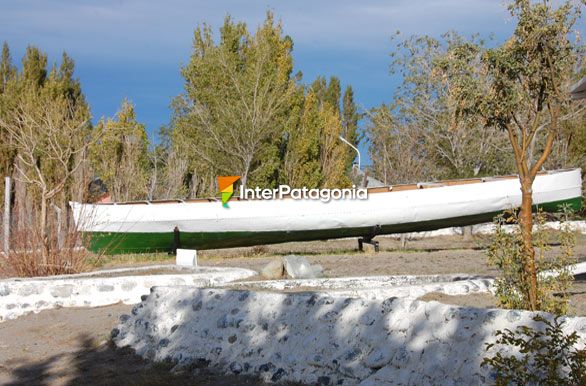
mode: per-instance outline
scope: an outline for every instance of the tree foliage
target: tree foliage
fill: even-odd
[[[15,179],[13,207],[13,233],[16,237],[20,234],[28,235],[24,244],[15,246],[32,254],[40,252],[35,267],[37,274],[64,272],[62,266],[55,266],[53,257],[58,256],[64,242],[59,233],[62,228],[69,229],[69,224],[60,214],[65,212],[67,201],[75,196],[77,186],[84,183],[82,174],[78,173],[85,161],[89,144],[95,136],[89,123],[89,108],[82,93],[79,81],[73,77],[74,71],[74,61],[64,53],[60,64],[47,69],[47,56],[35,47],[28,47],[22,62],[22,71],[17,71],[11,62],[8,47],[5,43],[0,67],[2,74],[2,84],[0,96],[0,142],[2,146],[2,171]],[[64,264],[73,264],[73,255],[66,254],[72,258],[66,261],[60,260]]]
[[[340,81],[333,76],[328,83],[324,77],[318,77],[308,88],[301,83],[301,74],[292,75],[292,40],[283,34],[281,25],[269,11],[263,24],[252,35],[244,23],[238,23],[227,17],[220,31],[219,42],[215,42],[210,28],[206,25],[195,30],[194,45],[190,63],[181,70],[185,80],[185,93],[174,100],[174,115],[168,135],[170,141],[166,151],[187,155],[189,165],[186,177],[191,188],[191,195],[216,194],[215,177],[219,175],[240,175],[242,184],[272,188],[281,182],[297,186],[345,186],[350,183],[346,175],[355,154],[337,138],[344,133],[356,144],[359,119],[351,88],[346,91],[342,110],[340,104],[342,100]]]
[[[533,219],[532,212],[532,186],[535,178],[552,152],[555,139],[560,135],[561,126],[566,114],[576,106],[570,102],[568,88],[577,60],[579,49],[570,38],[571,31],[581,9],[569,0],[556,7],[551,1],[533,2],[526,0],[515,0],[509,6],[510,14],[518,20],[513,35],[502,45],[486,51],[482,58],[487,91],[472,100],[469,110],[470,116],[482,119],[487,126],[499,129],[507,133],[521,184],[522,200],[519,218],[523,239],[523,250],[520,258],[524,268],[527,294],[532,311],[541,309],[534,249],[532,238]],[[463,101],[470,97],[464,92],[458,98]]]
[[[484,41],[475,36],[469,39],[450,31],[438,39],[427,36],[414,36],[398,42],[396,49],[392,54],[391,72],[402,76],[403,82],[396,91],[394,103],[371,110],[368,132],[370,143],[369,149],[376,173],[383,179],[390,182],[411,182],[415,179],[461,178],[470,176],[503,174],[512,170],[511,159],[502,152],[507,140],[505,135],[490,133],[484,130],[484,125],[466,114],[474,98],[483,92],[486,86],[479,72],[481,66],[480,54],[484,49]],[[406,154],[415,154],[414,163],[404,159]],[[467,94],[467,99],[461,97]],[[395,169],[401,167],[401,172]]]
[[[179,143],[193,153],[190,166],[197,172],[206,169],[217,175],[237,173],[244,185],[251,183],[267,186],[278,167],[277,157],[291,99],[297,86],[291,77],[292,65],[292,40],[283,35],[281,25],[275,21],[269,12],[265,21],[253,35],[249,33],[244,23],[236,23],[227,17],[221,30],[219,45],[215,43],[210,27],[205,25],[195,31],[194,48],[189,64],[181,70],[186,81],[184,94],[176,102],[173,134],[175,143]]]
[[[147,194],[150,167],[148,149],[148,140],[144,125],[137,122],[134,105],[129,100],[124,100],[121,104],[120,108],[114,119],[100,120],[96,128],[103,133],[99,141],[95,142],[90,149],[90,157],[95,174],[105,182],[114,201],[125,201],[145,199]]]

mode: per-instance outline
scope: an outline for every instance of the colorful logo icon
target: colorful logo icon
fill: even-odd
[[[220,176],[216,179],[218,179],[218,184],[221,194],[221,199],[223,207],[228,208],[228,202],[232,196],[234,191],[234,187],[233,184],[239,180],[241,176]]]

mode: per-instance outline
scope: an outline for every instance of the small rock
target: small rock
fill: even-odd
[[[31,285],[24,285],[18,289],[18,294],[21,296],[28,296],[36,294],[40,294],[42,291],[42,287],[34,284],[29,284]]]
[[[240,374],[243,370],[242,366],[238,363],[236,362],[232,362],[229,367],[231,372],[232,371],[235,374]]]
[[[379,347],[374,348],[368,356],[364,360],[364,364],[368,367],[372,369],[380,369],[392,360],[394,352],[388,345],[382,345]]]
[[[282,257],[282,263],[284,266],[286,272],[291,278],[296,279],[307,279],[312,278],[321,277],[323,269],[321,266],[311,266],[308,260],[304,256],[294,255],[289,255]]]
[[[202,306],[202,301],[195,302],[195,301],[192,303],[192,307],[193,311],[197,311],[201,310]]]
[[[49,304],[45,301],[42,300],[35,303],[35,307],[37,308],[41,308],[46,306]]]
[[[393,307],[393,302],[398,298],[396,297],[391,297],[384,300],[381,305],[381,312],[382,314],[386,314],[391,311]]]
[[[521,318],[522,317],[520,312],[515,310],[514,310],[507,312],[507,320],[510,322],[515,322],[520,320]]]
[[[280,380],[282,377],[287,375],[286,371],[282,368],[279,368],[273,375],[271,378],[272,383],[273,382],[276,382]]]
[[[98,287],[98,291],[101,292],[110,292],[114,291],[114,288],[116,288],[112,285],[102,285]]]
[[[268,363],[263,364],[259,366],[258,371],[261,372],[267,372],[271,370],[271,369],[275,367],[273,363],[272,365],[272,362],[268,362]]]
[[[57,286],[53,288],[52,288],[50,292],[52,296],[56,298],[61,297],[70,297],[73,291],[73,285],[60,285],[62,286]]]
[[[249,297],[249,293],[247,292],[243,292],[239,295],[238,299],[239,301],[243,301],[247,299]]]
[[[279,260],[272,260],[267,264],[260,270],[260,274],[263,278],[268,279],[279,279],[283,277],[284,273],[284,265],[282,260],[278,259]]]
[[[159,347],[167,347],[169,344],[170,343],[169,339],[165,338],[164,338],[159,341]]]
[[[237,338],[237,336],[236,335],[232,335],[228,338],[228,342],[232,344],[232,343],[236,342]]]
[[[356,348],[350,350],[343,355],[343,359],[346,361],[350,362],[355,360],[356,358],[362,354],[362,352],[360,348],[356,347]]]
[[[127,281],[123,283],[121,287],[123,291],[129,291],[133,289],[137,286],[136,282],[132,281]]]
[[[257,327],[254,324],[250,323],[242,326],[241,330],[246,333],[247,332],[251,332]]]
[[[0,296],[8,296],[11,292],[9,287],[4,285],[2,286],[0,286]]]
[[[216,327],[219,329],[223,329],[234,326],[233,325],[233,321],[231,321],[228,317],[228,315],[223,315],[216,323]]]
[[[115,328],[111,330],[110,336],[113,340],[115,338],[119,335],[120,331],[118,328]]]

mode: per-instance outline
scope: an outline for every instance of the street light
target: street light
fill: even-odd
[[[348,141],[341,135],[339,135],[339,139],[355,150],[358,156],[358,170],[362,170],[360,169],[361,163],[361,158],[360,151],[353,145]]]

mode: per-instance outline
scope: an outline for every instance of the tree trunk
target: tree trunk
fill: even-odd
[[[241,177],[240,175],[240,180],[242,188],[246,190],[247,186],[248,175],[250,171],[250,166],[252,162],[252,157],[247,157],[243,170]]]
[[[523,246],[523,253],[522,255],[525,274],[525,280],[527,287],[527,296],[532,311],[539,310],[539,301],[537,295],[537,277],[535,263],[535,253],[533,245],[532,234],[533,219],[532,216],[532,188],[533,178],[525,177],[521,179],[522,202],[519,217],[519,223],[521,231]]]
[[[47,200],[45,196],[45,192],[43,192],[41,197],[41,201],[40,226],[40,235],[42,246],[41,244],[42,254],[42,262],[45,269],[47,269],[48,259],[47,260],[48,248],[47,231],[46,227],[47,219]]]

